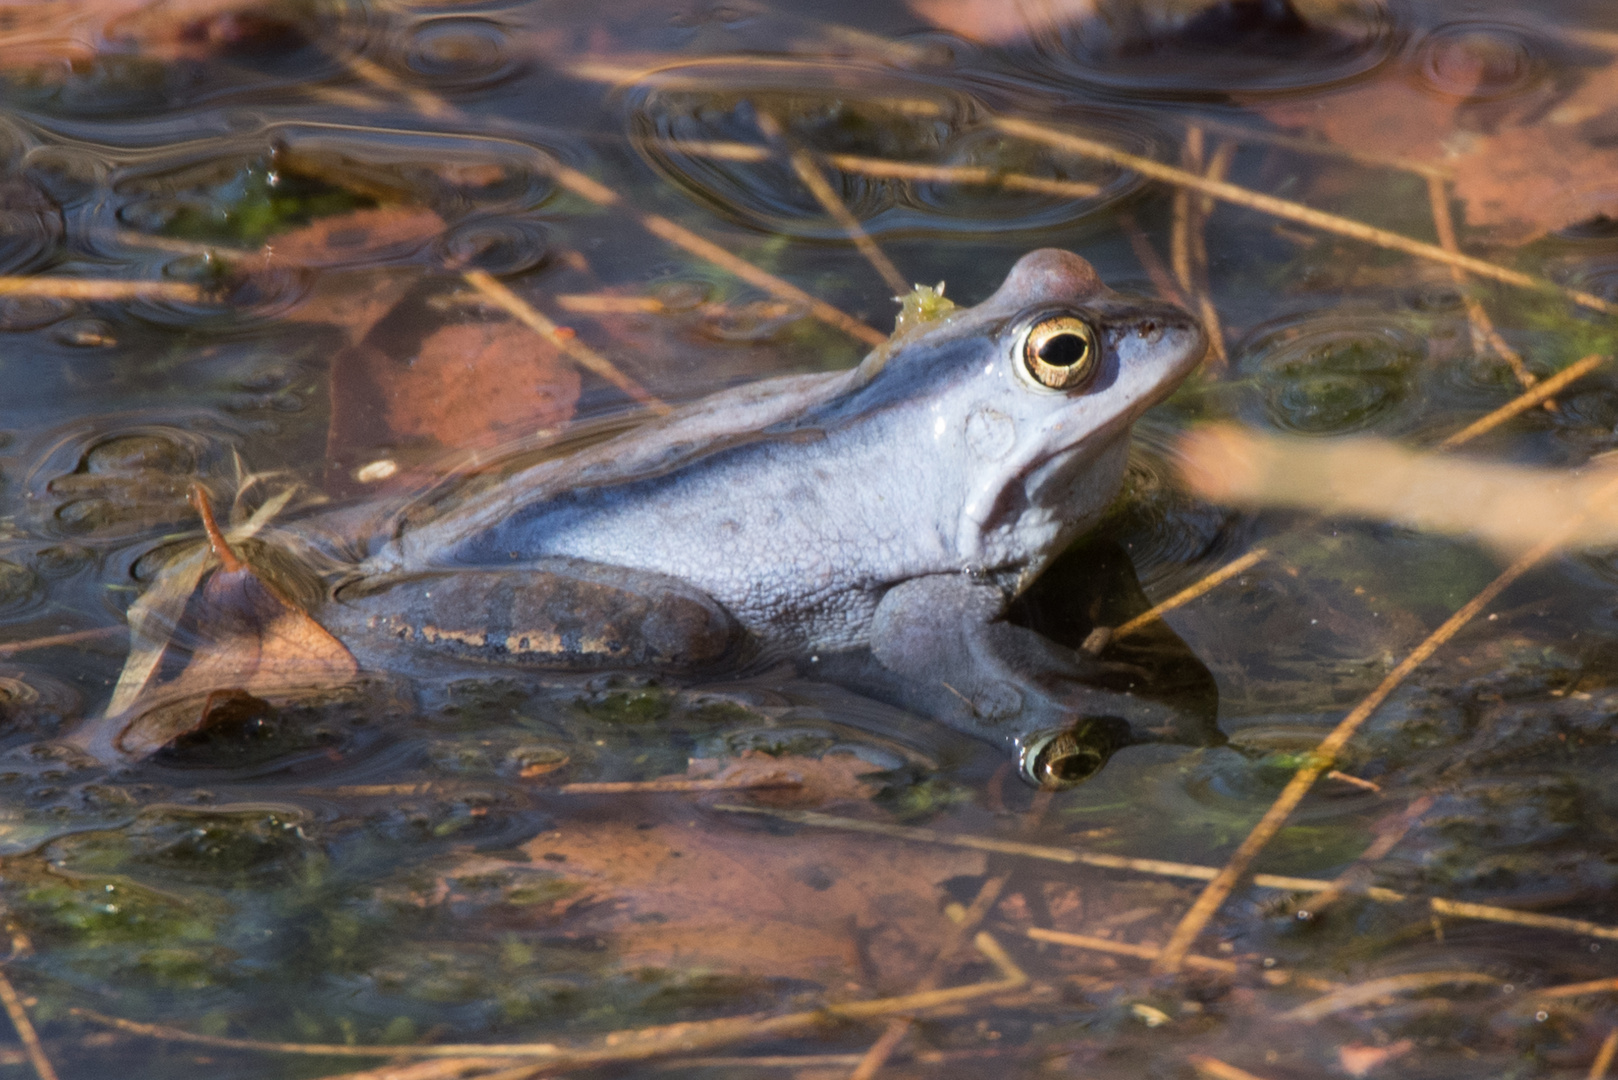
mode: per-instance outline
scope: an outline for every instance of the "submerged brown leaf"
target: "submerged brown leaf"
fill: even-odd
[[[840,985],[874,971],[885,990],[911,987],[944,934],[939,884],[949,878],[982,873],[984,855],[818,831],[803,831],[786,842],[773,830],[717,826],[690,803],[690,794],[651,792],[603,805],[634,810],[604,819],[580,818],[530,841],[524,849],[536,865],[546,866],[581,888],[569,904],[568,934],[609,935],[625,967],[706,967],[733,974],[810,979]],[[800,779],[800,786],[749,791],[747,797],[758,802],[786,801],[799,806],[870,798],[870,764],[848,754],[824,758],[747,756],[722,769],[696,762],[684,779],[788,773]]]

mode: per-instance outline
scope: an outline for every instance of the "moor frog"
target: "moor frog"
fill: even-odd
[[[1011,601],[1114,500],[1123,479],[1132,422],[1184,380],[1205,351],[1199,324],[1175,306],[1114,295],[1079,256],[1048,248],[1025,255],[989,299],[907,328],[851,371],[770,379],[719,393],[585,450],[510,472],[501,482],[392,512],[375,531],[355,570],[316,615],[365,665],[392,666],[420,651],[539,667],[651,669],[687,675],[764,660],[794,659],[820,675],[887,697],[1014,752],[1026,780],[1055,787],[1083,778],[1118,744],[1174,736],[1177,720],[1166,707],[1092,686],[1095,661],[1003,619]]]

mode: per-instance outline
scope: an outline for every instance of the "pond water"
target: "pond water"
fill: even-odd
[[[0,7],[0,659],[0,875],[17,1017],[38,1027],[39,1054],[0,1039],[3,1068],[124,1077],[676,1075],[696,1077],[1598,1077],[1618,1044],[1618,563],[1610,551],[1555,553],[1523,569],[1413,671],[1389,674],[1511,562],[1465,536],[1203,500],[1182,480],[1183,433],[1208,422],[1316,441],[1365,434],[1428,449],[1581,357],[1613,353],[1618,262],[1618,18],[1609,3],[1397,0],[912,0],[911,4],[358,0],[50,0]],[[190,486],[207,488],[248,561],[297,603],[322,582],[276,545],[275,528],[339,507],[406,499],[517,450],[534,456],[752,379],[850,368],[893,327],[896,291],[940,281],[961,304],[985,298],[1022,253],[1046,245],[1082,253],[1114,289],[1176,299],[1207,321],[1215,344],[1198,373],[1137,425],[1126,487],[1104,521],[1021,598],[1014,617],[1073,647],[1236,562],[1238,571],[1103,649],[1121,681],[1207,720],[1202,745],[1130,745],[1072,790],[1034,792],[999,750],[783,665],[693,684],[633,671],[550,677],[488,665],[380,674],[298,695],[246,694],[252,659],[136,754],[108,749],[109,716],[139,687],[128,617],[163,605],[182,625],[155,669],[158,684],[219,645],[179,569],[202,542]],[[1618,447],[1618,377],[1599,367],[1466,445],[1469,457],[1565,472]],[[1333,729],[1360,705],[1360,725],[1277,831],[1238,850]]]

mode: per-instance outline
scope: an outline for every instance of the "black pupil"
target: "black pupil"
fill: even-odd
[[[1088,350],[1088,342],[1078,334],[1070,332],[1063,332],[1052,336],[1039,347],[1038,355],[1045,363],[1054,367],[1070,367],[1084,359]]]

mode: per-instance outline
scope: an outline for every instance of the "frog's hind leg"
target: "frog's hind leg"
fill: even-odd
[[[658,574],[568,559],[549,559],[516,568],[430,570],[360,579],[339,586],[317,616],[366,666],[391,667],[421,656],[560,670],[641,669],[680,673],[700,671],[743,658],[747,636],[723,605],[689,584]]]

